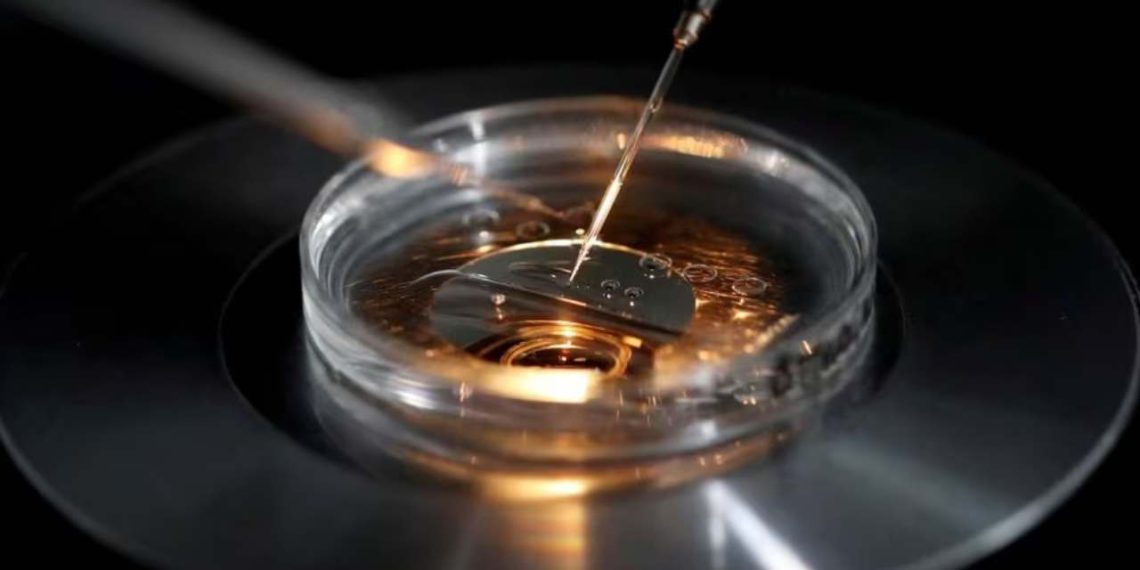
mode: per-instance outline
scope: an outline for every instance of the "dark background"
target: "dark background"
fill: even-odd
[[[791,9],[752,0],[723,0],[715,22],[685,64],[685,70],[699,69],[731,76],[758,77],[841,95],[915,116],[974,138],[1043,175],[1105,228],[1134,268],[1140,263],[1131,179],[1135,106],[1133,35],[1123,9],[1108,12],[1085,5],[1003,12],[957,3],[878,12],[859,3],[843,10],[808,2]],[[494,3],[424,2],[404,3],[352,1],[291,2],[196,0],[191,5],[326,73],[346,78],[377,77],[422,70],[559,61],[657,66],[663,60],[680,4],[678,0]],[[234,113],[227,105],[166,78],[22,18],[0,3],[0,65],[7,156],[0,199],[0,267],[36,240],[46,218],[65,209],[74,197],[149,148],[178,134]],[[1137,469],[1127,459],[1138,449],[1134,427],[1079,493],[1034,532],[979,565],[989,569],[1032,564],[1129,565],[1132,535],[1118,519],[1137,503]],[[27,555],[49,564],[81,556],[88,562],[127,564],[73,529],[25,484],[7,458],[0,458],[0,501],[11,523],[4,558]],[[63,548],[32,546],[54,543]]]

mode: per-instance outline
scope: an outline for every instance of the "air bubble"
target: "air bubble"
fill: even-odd
[[[631,300],[640,298],[644,295],[645,291],[641,288],[637,287],[629,287],[624,290],[624,295]]]
[[[499,293],[495,293],[490,296],[491,303],[497,307],[503,305],[507,299],[505,294]]]
[[[648,276],[652,278],[668,270],[672,263],[671,259],[667,256],[655,254],[645,254],[639,261],[640,267],[646,271]]]
[[[691,283],[697,284],[710,282],[716,278],[718,274],[717,270],[710,266],[702,264],[690,264],[682,271],[682,275]]]
[[[768,282],[756,277],[743,277],[733,282],[732,286],[732,290],[738,294],[748,296],[755,296],[763,294],[769,287]]]
[[[467,213],[463,217],[462,221],[465,226],[476,228],[482,228],[491,227],[497,224],[500,219],[499,213],[494,210],[485,208],[479,208]]]
[[[515,231],[516,235],[523,239],[536,239],[544,237],[551,232],[549,225],[541,221],[527,221],[516,226]]]

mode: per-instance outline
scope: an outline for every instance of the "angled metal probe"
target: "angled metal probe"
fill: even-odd
[[[159,0],[7,0],[33,18],[104,45],[203,88],[266,114],[324,147],[347,156],[366,156],[374,169],[386,175],[407,178],[457,168],[435,154],[395,142],[404,127],[400,113],[376,97],[364,95],[308,69],[190,11]]]
[[[590,227],[580,246],[576,259],[570,274],[569,282],[576,277],[591,248],[595,244],[637,155],[644,132],[662,104],[686,50],[697,41],[700,33],[710,20],[718,0],[696,0],[689,3],[673,33],[673,48],[660,73],[650,96],[622,153],[614,175],[606,189],[592,220]]]

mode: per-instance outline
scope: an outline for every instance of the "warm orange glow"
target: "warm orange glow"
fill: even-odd
[[[748,311],[740,309],[733,310],[732,318],[733,321],[746,320],[757,315],[755,312]]]
[[[613,335],[592,327],[563,320],[525,322],[513,331],[509,347],[497,359],[506,366],[486,370],[486,376],[481,376],[477,381],[481,391],[531,401],[581,404],[593,399],[606,380],[619,377],[623,374],[641,340],[631,337]],[[604,369],[541,367],[522,364],[529,356],[545,352],[551,356],[558,350],[571,351],[594,351],[599,354],[605,354],[609,364]],[[585,362],[586,358],[583,352],[573,362]],[[484,350],[493,350],[501,345],[490,345]]]
[[[414,178],[423,177],[433,173],[441,166],[439,158],[433,154],[384,139],[375,139],[366,144],[366,158],[371,168],[381,174],[396,178]]]
[[[502,511],[504,517],[496,534],[509,550],[531,555],[542,562],[541,566],[566,570],[579,570],[587,567],[587,506],[580,501],[570,500],[537,505],[516,506]]]
[[[461,461],[452,461],[431,455],[414,453],[406,457],[412,464],[442,478],[466,483],[479,494],[490,499],[516,505],[506,512],[518,508],[518,514],[559,511],[563,505],[581,505],[580,499],[588,495],[638,487],[666,487],[689,481],[699,477],[715,475],[767,454],[777,443],[787,439],[785,429],[772,432],[765,432],[725,444],[698,454],[683,454],[660,458],[642,463],[602,466],[584,466],[559,470],[518,470],[489,466],[479,457],[472,455]],[[564,518],[560,514],[540,525],[528,524],[526,533],[512,533],[515,537],[527,536],[539,527],[553,529],[557,527],[566,531],[559,540],[550,542],[571,547],[578,543],[575,523],[564,526],[558,521]]]
[[[545,500],[578,497],[585,495],[590,491],[592,487],[588,479],[571,476],[560,477],[556,476],[549,477],[504,474],[490,476],[482,481],[482,490],[489,495],[496,498],[506,500],[526,500],[541,499]]]
[[[583,403],[589,400],[593,388],[600,380],[602,375],[593,370],[514,367],[510,369],[510,373],[491,379],[486,383],[485,388],[489,391],[525,400],[560,403]]]
[[[746,145],[743,140],[737,137],[710,134],[702,136],[675,134],[656,136],[651,138],[650,146],[688,155],[701,157],[718,159],[738,155],[746,150]]]
[[[299,126],[304,133],[312,140],[318,144],[336,152],[351,153],[356,150],[356,145],[359,140],[350,120],[342,114],[331,112],[317,112],[305,115]]]

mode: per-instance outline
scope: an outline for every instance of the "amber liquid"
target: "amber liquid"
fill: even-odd
[[[473,207],[405,237],[404,247],[376,258],[350,285],[351,306],[371,327],[401,339],[433,359],[480,359],[508,366],[599,370],[619,381],[637,381],[657,374],[681,372],[687,367],[756,352],[795,317],[782,307],[787,281],[779,263],[747,238],[692,215],[642,207],[616,210],[607,224],[603,242],[624,245],[621,255],[637,256],[645,278],[632,285],[608,277],[604,264],[585,270],[570,284],[568,270],[578,251],[567,239],[579,245],[594,207],[588,202],[571,203],[552,214],[515,206]],[[529,263],[529,273],[548,271],[549,287],[536,293],[533,287],[519,285],[526,276],[519,273],[483,280],[452,271],[527,243],[533,244],[539,261]],[[665,313],[676,314],[691,313],[684,323],[661,322]],[[469,289],[452,296],[453,279],[470,280]],[[667,299],[660,296],[666,278],[675,281]],[[583,294],[581,303],[575,300],[575,287]]]

